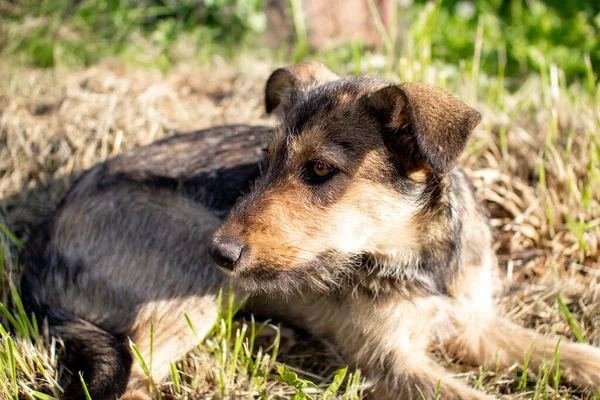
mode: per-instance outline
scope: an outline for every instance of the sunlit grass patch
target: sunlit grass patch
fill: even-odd
[[[25,313],[22,303],[13,282],[14,275],[17,270],[15,257],[11,250],[22,244],[1,224],[0,235],[0,293],[2,297],[0,304],[0,397],[8,399],[35,398],[44,400],[57,397],[61,391],[57,381],[56,358],[60,345],[54,340],[48,341],[44,339],[43,329],[33,317]]]

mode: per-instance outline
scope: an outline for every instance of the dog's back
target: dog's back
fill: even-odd
[[[39,229],[29,245],[22,283],[22,295],[26,308],[38,317],[47,319],[51,334],[61,338],[67,349],[61,363],[73,373],[64,379],[65,398],[84,398],[77,371],[81,372],[94,399],[114,398],[126,389],[132,361],[126,340],[131,337],[146,358],[150,345],[150,325],[153,324],[154,361],[164,356],[168,361],[189,349],[189,337],[171,340],[186,331],[184,313],[197,322],[200,335],[209,330],[217,314],[217,295],[224,282],[222,275],[213,268],[204,250],[220,221],[239,196],[259,173],[260,142],[268,128],[229,126],[174,137],[123,154],[84,173],[52,214]],[[134,367],[129,385],[134,391],[137,379],[144,379],[143,374]],[[156,362],[156,366],[168,366],[169,362]],[[154,370],[160,376],[164,371]]]

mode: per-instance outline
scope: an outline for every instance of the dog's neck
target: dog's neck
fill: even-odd
[[[361,262],[352,279],[353,287],[376,297],[399,291],[418,290],[424,293],[434,295],[446,295],[458,268],[461,257],[462,214],[456,207],[461,204],[461,194],[452,184],[453,176],[448,176],[443,182],[439,182],[441,193],[435,200],[437,204],[430,204],[424,205],[423,210],[417,217],[423,221],[419,227],[419,247],[412,247],[400,248],[386,254],[365,254],[361,256]],[[458,170],[454,175],[463,173]]]

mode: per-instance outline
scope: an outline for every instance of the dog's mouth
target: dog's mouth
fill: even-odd
[[[232,269],[220,267],[230,278],[233,285],[237,289],[251,295],[264,294],[274,296],[302,295],[308,292],[327,293],[338,290],[343,286],[346,279],[355,269],[360,262],[356,256],[333,251],[324,251],[311,260],[293,266],[274,261],[259,259],[241,264]]]

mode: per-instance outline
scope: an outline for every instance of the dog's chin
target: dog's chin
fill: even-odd
[[[231,283],[235,290],[249,296],[257,296],[262,295],[273,298],[280,297],[286,297],[301,293],[303,292],[301,285],[296,282],[292,285],[284,279],[273,278],[271,279],[260,279],[250,276],[235,276],[235,274],[231,274]]]
[[[286,297],[294,295],[301,295],[311,290],[303,268],[298,268],[291,271],[283,271],[279,269],[260,267],[247,267],[239,270],[227,271],[231,283],[236,290],[250,296],[265,295],[269,297]]]
[[[315,259],[293,267],[286,265],[278,265],[273,262],[268,263],[262,262],[252,266],[248,265],[233,271],[226,271],[230,278],[232,285],[238,290],[250,295],[266,295],[272,297],[304,296],[312,293],[325,294],[335,292],[343,285],[344,277],[352,271],[356,263],[356,257],[333,252],[319,254]]]

